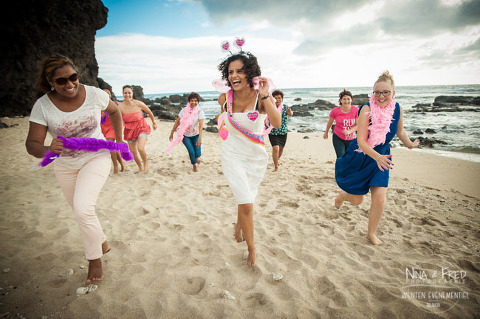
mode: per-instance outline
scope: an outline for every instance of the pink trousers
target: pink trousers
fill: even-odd
[[[54,166],[54,172],[57,180],[69,204],[73,210],[75,219],[79,227],[85,250],[85,256],[87,260],[92,260],[101,258],[102,254],[102,243],[107,240],[95,211],[97,198],[108,177],[111,166],[111,160],[110,156],[96,156],[79,169],[72,169],[57,165]]]

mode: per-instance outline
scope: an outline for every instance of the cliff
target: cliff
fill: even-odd
[[[59,53],[71,58],[78,68],[81,83],[98,86],[98,66],[95,56],[95,35],[97,30],[105,26],[107,22],[108,10],[100,0],[87,0],[66,2],[61,0],[37,1],[18,0],[9,4],[9,9],[0,23],[5,37],[0,64],[2,75],[0,79],[0,116],[29,115],[38,93],[33,90],[38,68],[38,63],[46,56],[53,53]]]

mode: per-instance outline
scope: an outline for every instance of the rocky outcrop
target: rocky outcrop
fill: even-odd
[[[95,56],[94,45],[96,31],[106,25],[107,21],[108,10],[100,0],[87,0],[66,2],[62,0],[36,1],[19,0],[9,3],[9,7],[1,21],[1,26],[4,43],[0,63],[2,74],[0,85],[0,97],[2,101],[0,108],[0,116],[29,115],[32,107],[37,97],[34,87],[39,62],[45,57],[53,53],[59,53],[71,58],[78,68],[81,83],[98,86],[98,66]]]
[[[426,103],[420,103],[413,106],[409,111],[412,112],[421,112],[419,113],[428,112],[480,112],[480,97],[470,96],[437,96],[432,104]]]
[[[315,101],[316,102],[305,104],[298,105],[293,105],[291,108],[294,113],[296,117],[304,117],[309,116],[314,117],[313,113],[308,112],[316,109],[321,110],[329,110],[333,109],[336,105],[328,101],[320,99],[319,99]]]

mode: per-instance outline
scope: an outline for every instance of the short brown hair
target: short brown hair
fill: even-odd
[[[272,92],[272,95],[273,97],[277,95],[280,95],[282,98],[283,100],[284,94],[283,92],[279,90],[276,90]]]
[[[353,102],[353,97],[352,93],[344,88],[342,92],[339,95],[339,102],[341,106],[341,100],[345,95],[346,97],[346,95],[351,97]]]
[[[199,94],[195,92],[190,93],[187,97],[187,101],[190,102],[190,100],[194,99],[195,97],[199,103],[201,99],[201,98]]]
[[[52,81],[56,70],[61,68],[66,65],[70,65],[76,71],[77,69],[74,64],[72,60],[62,55],[58,54],[54,54],[49,56],[42,60],[39,66],[35,87],[39,94],[43,95],[51,90],[51,84],[47,81]]]

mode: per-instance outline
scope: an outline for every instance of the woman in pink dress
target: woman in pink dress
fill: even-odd
[[[151,129],[149,125],[148,125],[143,117],[143,112],[146,112],[149,116],[152,122],[153,129],[156,130],[157,126],[154,116],[150,109],[143,102],[133,99],[133,87],[127,85],[122,88],[124,98],[123,102],[118,105],[122,113],[124,124],[124,140],[128,142],[129,148],[133,155],[138,168],[137,172],[148,172],[148,168],[147,157],[145,147],[149,133],[150,135]]]

